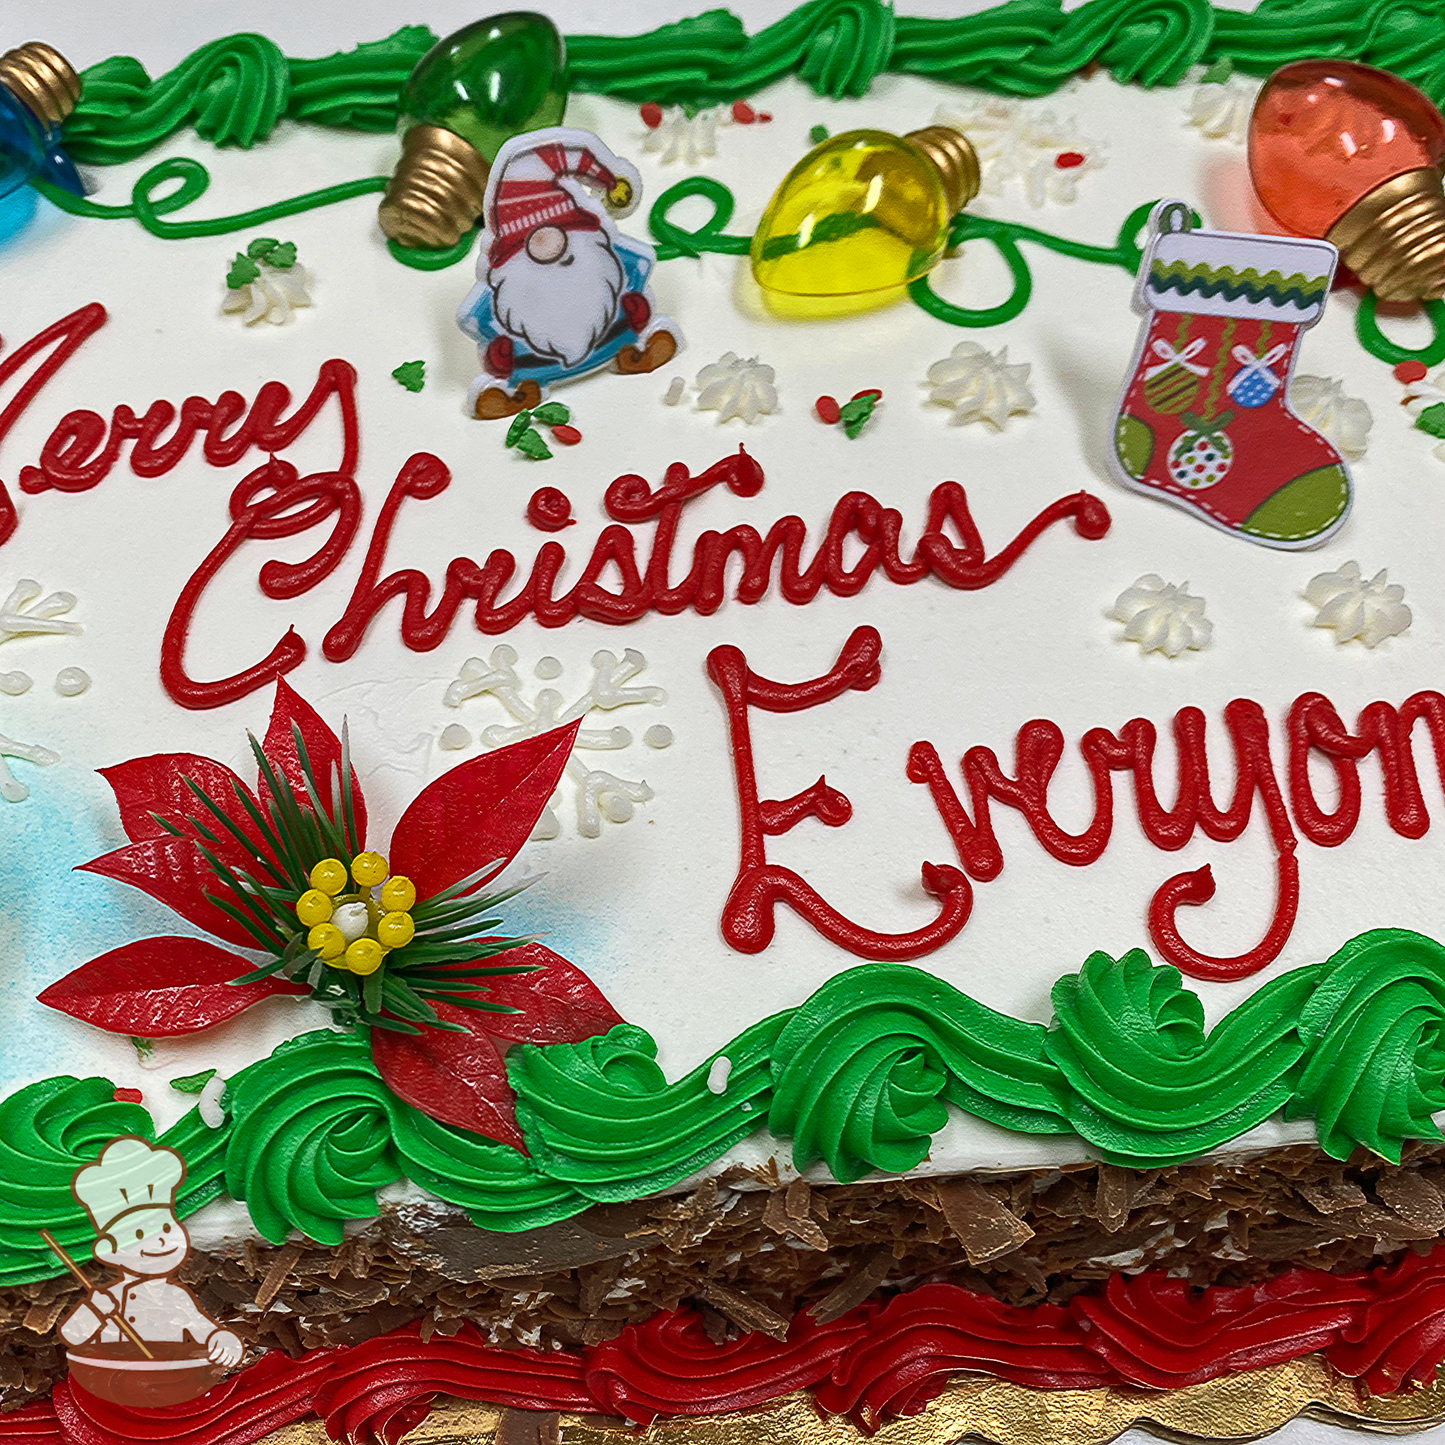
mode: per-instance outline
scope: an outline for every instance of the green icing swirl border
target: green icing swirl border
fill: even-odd
[[[160,1138],[189,1160],[179,1212],[187,1215],[223,1192],[246,1203],[258,1231],[277,1244],[295,1229],[324,1244],[339,1244],[345,1223],[377,1215],[376,1190],[406,1178],[462,1209],[481,1228],[512,1233],[564,1220],[596,1203],[633,1200],[672,1187],[764,1128],[790,1142],[798,1169],[822,1161],[840,1181],[917,1167],[954,1108],[1016,1133],[1080,1135],[1099,1158],[1131,1168],[1165,1167],[1218,1149],[1276,1114],[1313,1119],[1322,1149],[1340,1159],[1361,1145],[1395,1163],[1406,1139],[1441,1137],[1431,1115],[1445,1109],[1445,946],[1415,932],[1382,928],[1351,939],[1329,959],[1273,978],[1206,1032],[1202,1004],[1173,967],[1156,966],[1138,949],[1115,960],[1100,951],[1054,985],[1051,1026],[1009,1018],[918,968],[871,962],[835,976],[801,1005],[758,1022],[682,1078],[668,1083],[648,1032],[629,1023],[577,1044],[516,1046],[507,1058],[528,1155],[435,1122],[388,1093],[360,1036],[322,1031],[293,1039],[228,1081],[223,1127],[209,1130],[193,1109]],[[90,1234],[69,1193],[70,1176],[116,1133],[155,1134],[144,1108],[114,1101],[106,1079],[43,1079],[0,1101],[0,1287],[55,1273],[37,1230],[49,1226],[68,1247],[84,1251]],[[721,1094],[708,1087],[715,1062],[725,1055],[731,1068]]]
[[[1261,76],[1292,59],[1327,55],[1359,60],[1396,72],[1438,102],[1445,101],[1445,75],[1438,16],[1413,0],[1265,0],[1253,13],[1216,9],[1204,0],[1088,0],[1065,15],[1060,0],[1012,0],[975,15],[941,19],[900,16],[882,0],[810,0],[751,36],[734,14],[720,8],[631,37],[573,35],[566,39],[572,89],[636,101],[706,104],[746,96],[792,74],[829,99],[861,96],[886,72],[1021,96],[1043,96],[1084,67],[1099,64],[1117,80],[1151,86],[1176,84],[1193,65],[1227,59],[1240,70]],[[290,58],[261,34],[237,34],[208,43],[154,81],[136,59],[116,55],[84,71],[81,101],[65,126],[66,146],[77,161],[104,164],[137,158],[186,124],[215,144],[248,147],[266,139],[282,118],[371,133],[395,127],[399,87],[434,37],[425,26],[405,26],[386,38],[317,59]]]

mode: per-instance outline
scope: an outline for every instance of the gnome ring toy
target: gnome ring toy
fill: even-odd
[[[477,263],[477,282],[458,310],[458,325],[477,342],[482,372],[471,385],[468,409],[481,420],[508,417],[539,403],[547,387],[608,367],[623,373],[647,373],[669,362],[681,345],[675,322],[659,315],[647,283],[656,260],[652,246],[618,231],[613,220],[633,212],[641,196],[638,172],[588,132],[559,127],[519,135],[502,146],[490,173],[484,203],[486,229]]]

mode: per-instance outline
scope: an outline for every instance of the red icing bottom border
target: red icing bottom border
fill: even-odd
[[[1431,1382],[1445,1354],[1445,1250],[1444,1246],[1368,1272],[1341,1276],[1297,1268],[1257,1286],[1194,1288],[1160,1271],[1111,1278],[1102,1294],[1077,1297],[1067,1305],[1010,1306],[950,1284],[929,1284],[886,1301],[871,1301],[824,1325],[801,1313],[782,1342],[756,1332],[713,1345],[695,1311],[664,1312],[596,1347],[548,1352],[491,1347],[472,1327],[424,1341],[416,1324],[352,1347],[316,1350],[295,1361],[274,1351],[189,1405],[149,1411],[126,1410],[61,1381],[49,1400],[0,1416],[0,1440],[9,1445],[111,1445],[119,1439],[186,1445],[251,1445],[284,1425],[318,1417],[333,1440],[391,1445],[425,1419],[438,1395],[522,1408],[620,1416],[641,1425],[660,1417],[712,1415],[757,1406],[807,1388],[823,1414],[844,1415],[867,1433],[891,1417],[921,1413],[958,1372],[983,1373],[1034,1389],[1177,1389],[1314,1355],[1377,1396]]]

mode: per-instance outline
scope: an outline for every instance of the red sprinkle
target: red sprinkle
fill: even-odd
[[[582,440],[582,434],[577,428],[566,424],[560,424],[551,428],[551,433],[554,439],[562,445],[571,446],[576,444]]]
[[[773,118],[771,113],[763,112],[759,112],[756,116],[757,123],[770,123]]]
[[[862,399],[866,397],[870,397],[876,401],[881,400],[883,392],[878,388],[869,388],[856,392],[850,400],[854,401]]]
[[[731,111],[733,120],[740,124],[752,124],[761,118],[758,115],[746,101],[738,100],[732,104]]]
[[[1424,379],[1427,374],[1427,367],[1416,360],[1408,360],[1398,363],[1393,369],[1393,374],[1397,380],[1403,384],[1409,384]]]
[[[556,532],[574,524],[576,520],[572,515],[572,506],[565,494],[555,487],[544,487],[535,492],[529,501],[526,513],[529,523],[539,531]]]
[[[819,419],[826,424],[831,425],[836,424],[840,418],[840,407],[835,398],[830,395],[820,395],[815,402],[815,411]]]
[[[1085,163],[1087,157],[1083,154],[1075,151],[1067,151],[1057,155],[1054,162],[1057,169],[1069,169],[1079,167]]]
[[[661,106],[655,102],[646,102],[640,108],[640,116],[645,126],[650,129],[655,129],[661,125],[663,118],[663,112]]]
[[[115,1102],[141,1103],[143,1098],[142,1092],[138,1089],[130,1088],[116,1088],[113,1092],[113,1098]]]

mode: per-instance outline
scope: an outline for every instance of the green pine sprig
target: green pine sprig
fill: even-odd
[[[416,934],[406,946],[388,952],[376,973],[365,976],[328,966],[308,943],[308,931],[296,917],[296,902],[310,887],[310,870],[324,858],[340,858],[347,866],[364,849],[349,783],[352,774],[348,732],[342,728],[340,764],[333,766],[324,792],[299,726],[292,724],[292,738],[299,766],[299,789],[251,734],[249,741],[269,797],[262,803],[233,780],[229,796],[212,796],[193,777],[181,779],[198,807],[178,820],[152,814],[158,825],[173,835],[190,837],[214,876],[216,887],[206,893],[211,903],[246,933],[264,960],[231,984],[249,984],[278,974],[302,984],[346,1026],[416,1033],[425,1028],[464,1032],[464,1026],[440,1018],[436,1005],[447,1004],[478,1011],[514,1012],[480,995],[488,977],[532,971],[532,965],[491,964],[487,961],[532,940],[498,933],[503,921],[497,910],[529,885],[487,894],[473,892],[497,866],[495,862],[414,905],[411,912]]]

